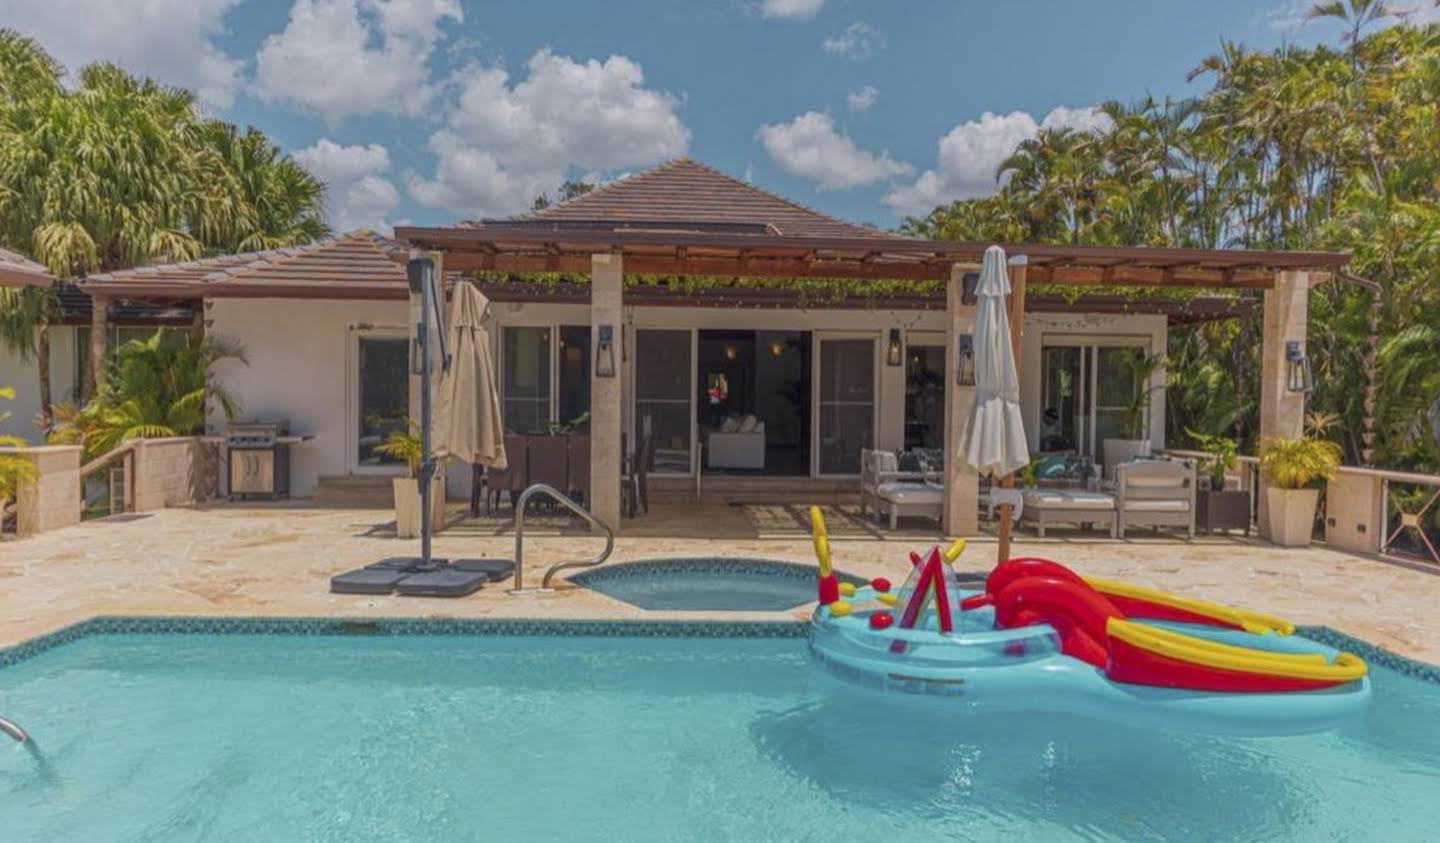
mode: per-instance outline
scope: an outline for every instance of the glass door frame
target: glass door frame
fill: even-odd
[[[656,470],[650,473],[656,476],[675,477],[693,477],[697,471],[702,469],[699,463],[698,406],[697,396],[698,362],[698,334],[701,329],[693,327],[673,327],[662,324],[632,324],[628,322],[623,327],[623,337],[626,344],[626,358],[624,369],[625,404],[629,411],[625,426],[629,442],[638,442],[638,430],[641,420],[637,359],[630,349],[638,349],[638,333],[655,331],[687,333],[689,341],[688,389],[689,427],[689,467],[685,472]]]
[[[1104,348],[1138,348],[1146,354],[1153,354],[1153,337],[1148,334],[1078,334],[1044,333],[1041,337],[1041,360],[1043,364],[1045,349],[1061,347],[1076,348],[1080,356],[1080,373],[1078,403],[1081,408],[1080,429],[1076,435],[1081,454],[1096,457],[1100,444],[1097,440],[1097,407],[1094,399],[1098,395],[1099,349]],[[1050,373],[1047,368],[1041,374],[1040,404],[1036,412],[1043,414],[1047,383]],[[1145,429],[1147,441],[1153,438],[1153,407],[1147,407],[1145,414]],[[1141,388],[1150,390],[1151,384],[1141,384]]]
[[[409,407],[411,386],[414,379],[408,362],[411,340],[408,328],[401,326],[363,324],[350,326],[346,349],[346,407],[345,440],[347,472],[351,474],[386,476],[403,476],[409,471],[403,462],[387,465],[364,466],[359,463],[359,427],[361,412],[360,403],[361,399],[359,378],[360,344],[364,339],[377,339],[400,340],[407,344],[407,376],[405,380],[405,391]]]
[[[859,477],[861,473],[822,473],[820,469],[820,433],[822,425],[820,396],[822,388],[821,351],[823,341],[866,340],[871,342],[872,351],[871,448],[875,447],[880,433],[882,373],[881,351],[885,331],[811,330],[811,413],[810,438],[811,442],[810,473],[811,478],[829,478],[842,479]]]

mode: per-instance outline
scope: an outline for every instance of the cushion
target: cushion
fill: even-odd
[[[733,433],[738,431],[741,422],[736,417],[732,416],[725,419],[720,428],[720,432],[725,433]]]
[[[751,432],[759,434],[763,434],[765,431],[765,422],[762,420],[757,420]]]
[[[1058,510],[1108,511],[1115,509],[1115,498],[1110,495],[1097,492],[1042,489],[1025,490],[1024,496],[1025,506],[1037,509]]]
[[[746,433],[754,432],[757,422],[755,415],[751,414],[747,414],[740,420],[737,432]]]
[[[1177,499],[1128,499],[1125,503],[1125,511],[1130,512],[1189,512],[1189,501]]]
[[[920,483],[893,482],[879,484],[876,489],[876,495],[885,500],[900,504],[932,504],[939,505],[942,500],[942,490],[938,487]]]
[[[919,455],[913,451],[901,451],[896,456],[898,470],[904,472],[919,472],[923,471]]]
[[[1131,476],[1127,474],[1126,485],[1132,488],[1173,488],[1180,489],[1184,488],[1185,475],[1178,473],[1172,476]]]
[[[877,473],[894,472],[898,470],[897,465],[897,457],[892,451],[871,451],[874,469]]]

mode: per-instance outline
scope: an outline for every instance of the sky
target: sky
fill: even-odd
[[[1201,94],[1205,81],[1187,82],[1185,74],[1228,39],[1256,49],[1339,40],[1335,25],[1304,21],[1305,0],[1008,0],[508,0],[0,0],[0,24],[34,37],[72,71],[100,59],[196,92],[208,114],[259,127],[327,183],[327,220],[336,231],[495,217],[518,213],[569,178],[603,183],[683,154],[825,213],[889,228],[938,204],[993,192],[997,163],[1038,125],[1095,128],[1099,101]]]

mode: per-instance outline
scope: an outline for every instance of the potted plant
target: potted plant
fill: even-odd
[[[394,478],[392,482],[396,517],[396,531],[399,538],[411,538],[419,535],[421,528],[421,499],[419,481],[419,471],[424,458],[421,437],[412,424],[408,430],[392,432],[383,443],[374,448],[377,452],[405,462],[408,470],[406,476]],[[432,481],[430,521],[432,527],[439,526],[443,521],[445,500],[443,477],[438,471]]]
[[[1318,480],[1330,480],[1341,463],[1341,450],[1333,442],[1316,437],[1303,437],[1270,439],[1261,444],[1260,469],[1268,482],[1266,490],[1267,520],[1270,540],[1277,545],[1291,547],[1308,545],[1311,539],[1318,502],[1319,488],[1313,485]]]
[[[1250,497],[1246,491],[1226,491],[1226,475],[1238,466],[1238,445],[1235,440],[1224,436],[1200,433],[1187,429],[1188,433],[1207,454],[1201,465],[1203,472],[1201,488],[1197,490],[1197,527],[1209,531],[1217,529],[1243,529],[1248,536],[1250,527]]]
[[[1120,365],[1136,386],[1135,394],[1120,416],[1117,436],[1105,438],[1102,443],[1104,463],[1107,471],[1113,475],[1114,466],[1151,452],[1151,441],[1148,434],[1148,414],[1153,395],[1164,387],[1151,386],[1151,381],[1155,373],[1165,365],[1164,354],[1147,354],[1139,348],[1123,350],[1119,359]]]

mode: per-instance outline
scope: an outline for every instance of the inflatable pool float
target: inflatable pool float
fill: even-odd
[[[817,662],[831,674],[853,685],[914,697],[945,698],[958,705],[1034,711],[1060,711],[1174,729],[1232,733],[1287,734],[1325,730],[1364,709],[1372,696],[1365,663],[1354,655],[1293,635],[1294,626],[1280,619],[1119,582],[1081,576],[1056,562],[1030,557],[1001,562],[986,578],[984,590],[963,589],[949,565],[963,552],[964,541],[911,556],[912,572],[900,588],[880,578],[862,586],[840,583],[834,573],[823,517],[812,507],[812,526],[819,569],[819,604],[812,617],[810,643]]]

